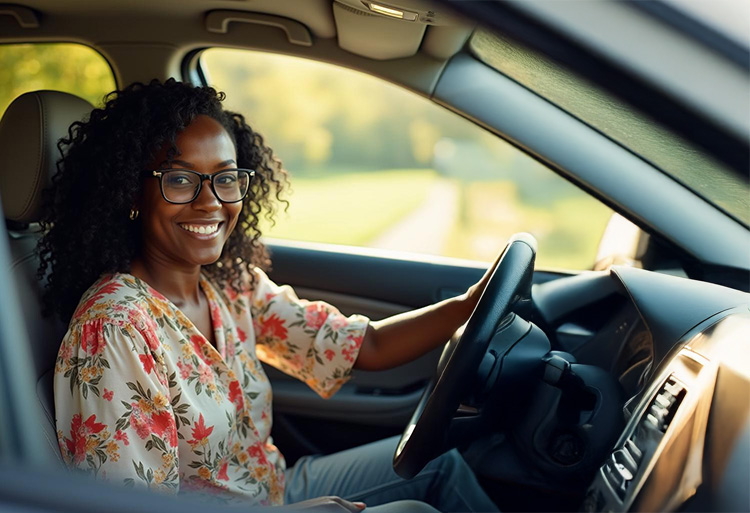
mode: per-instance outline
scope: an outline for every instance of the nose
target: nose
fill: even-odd
[[[214,193],[211,186],[211,180],[209,179],[203,180],[201,189],[198,195],[192,203],[193,207],[200,210],[213,211],[220,209],[222,204]]]

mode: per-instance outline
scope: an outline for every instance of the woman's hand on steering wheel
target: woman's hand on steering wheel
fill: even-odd
[[[503,251],[481,279],[466,292],[466,298],[473,310],[460,339],[448,354],[444,351],[435,376],[427,386],[404,432],[394,455],[394,471],[403,477],[410,478],[417,474],[425,464],[449,447],[449,431],[462,400],[475,388],[492,389],[500,374],[493,373],[493,369],[502,370],[502,360],[518,341],[530,332],[531,326],[525,322],[514,322],[513,308],[530,300],[531,282],[536,252],[536,240],[530,234],[516,234],[511,238]],[[501,352],[485,355],[491,340],[502,332],[505,346]],[[547,338],[544,343],[528,352],[529,366],[549,350]],[[488,369],[479,370],[484,360]]]

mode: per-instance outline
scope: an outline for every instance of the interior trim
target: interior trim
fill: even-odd
[[[225,34],[229,32],[229,26],[230,22],[236,22],[270,26],[280,28],[286,33],[288,41],[293,44],[303,46],[312,46],[312,38],[309,31],[306,26],[301,23],[285,18],[270,15],[240,11],[216,10],[208,12],[205,22],[206,28],[209,32]]]
[[[0,15],[8,15],[13,17],[18,23],[21,28],[26,29],[35,29],[39,28],[39,18],[36,13],[36,12],[31,9],[22,6],[14,5],[0,5]]]

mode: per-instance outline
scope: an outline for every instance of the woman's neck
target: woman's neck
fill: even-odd
[[[131,264],[130,274],[144,281],[167,298],[178,307],[188,304],[197,304],[201,303],[200,274],[201,266],[196,266],[190,269],[176,267],[172,265],[166,265],[152,259],[136,257]]]

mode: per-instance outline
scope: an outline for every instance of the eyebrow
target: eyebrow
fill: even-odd
[[[174,164],[177,164],[186,168],[190,169],[194,169],[195,167],[193,164],[188,162],[177,159],[170,161]],[[220,168],[225,167],[231,164],[236,164],[235,159],[228,159],[216,165],[215,168]]]

